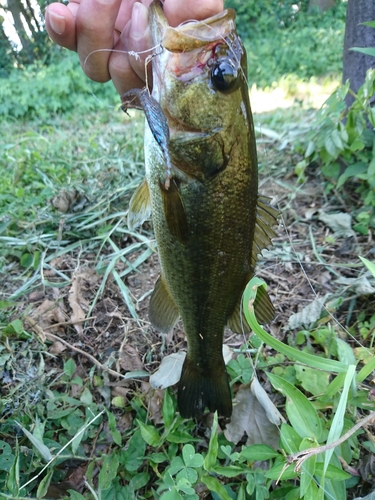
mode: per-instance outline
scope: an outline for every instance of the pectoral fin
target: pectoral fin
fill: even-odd
[[[149,318],[153,326],[162,333],[167,333],[173,328],[179,317],[179,312],[177,307],[171,296],[161,275],[156,283],[151,297],[149,309]]]
[[[127,221],[129,229],[132,230],[141,225],[144,221],[150,217],[151,213],[151,204],[149,187],[145,178],[133,194],[130,201],[128,214]]]
[[[188,238],[188,226],[186,214],[183,202],[179,190],[178,181],[174,178],[172,178],[168,190],[162,182],[159,183],[161,191],[163,203],[165,218],[170,232],[180,243],[185,244]]]

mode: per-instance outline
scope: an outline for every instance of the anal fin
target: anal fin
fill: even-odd
[[[245,334],[250,333],[251,330],[247,322],[243,312],[242,301],[242,293],[240,298],[231,316],[229,317],[227,325],[233,332],[239,334],[243,333]]]
[[[274,307],[268,294],[264,287],[258,287],[257,291],[257,295],[254,304],[254,310],[257,321],[261,324],[266,324],[271,323],[275,316],[275,312]]]
[[[145,220],[149,218],[151,214],[151,204],[149,187],[145,178],[133,194],[130,201],[128,215],[127,220],[128,226],[131,231],[142,224]]]
[[[161,275],[156,283],[150,299],[149,314],[149,318],[153,326],[159,331],[163,333],[167,333],[173,328],[179,317],[179,312],[177,307],[171,296]]]
[[[257,321],[261,324],[268,324],[274,319],[275,315],[274,307],[268,294],[264,287],[258,287],[257,294],[254,304],[254,310]],[[241,334],[241,333],[245,334],[249,333],[251,329],[247,321],[243,312],[242,301],[242,294],[231,316],[229,317],[227,325],[234,333]]]

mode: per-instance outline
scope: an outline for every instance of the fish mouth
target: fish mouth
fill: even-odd
[[[234,21],[237,14],[233,9],[229,8],[216,15],[201,21],[190,21],[182,24],[175,28],[170,26],[166,27],[161,43],[164,48],[171,52],[175,52],[180,53],[198,49],[207,45],[223,41],[228,34],[235,29]]]

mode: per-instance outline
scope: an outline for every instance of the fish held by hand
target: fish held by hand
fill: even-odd
[[[246,53],[234,26],[235,13],[231,8],[204,21],[186,23],[176,28],[168,26],[159,0],[154,0],[149,9],[149,20],[154,44],[164,48],[153,60],[153,89],[151,97],[147,90],[133,91],[122,96],[124,107],[141,107],[146,113],[145,148],[146,179],[134,194],[130,203],[128,220],[132,229],[150,215],[151,210],[161,267],[161,273],[150,300],[150,320],[159,331],[168,332],[181,316],[188,341],[188,349],[178,388],[178,408],[183,417],[197,417],[207,409],[229,418],[232,411],[231,393],[222,352],[224,327],[228,325],[234,332],[249,332],[249,327],[241,311],[241,299],[245,286],[254,274],[258,254],[271,243],[279,210],[269,205],[267,198],[258,195],[258,176],[255,137],[246,78]],[[258,321],[265,324],[273,319],[275,309],[263,288],[254,305]]]

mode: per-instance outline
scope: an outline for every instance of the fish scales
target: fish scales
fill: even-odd
[[[168,332],[181,315],[188,342],[188,350],[178,388],[178,408],[183,417],[197,417],[207,409],[229,417],[232,411],[231,395],[222,352],[224,326],[229,323],[233,330],[248,329],[239,307],[244,288],[254,273],[256,254],[268,245],[275,234],[271,227],[276,221],[277,211],[258,197],[258,177],[255,138],[246,80],[246,54],[234,26],[235,12],[230,9],[203,22],[188,23],[178,28],[168,27],[160,3],[155,0],[150,7],[150,22],[154,44],[164,46],[162,53],[153,59],[153,96],[167,119],[170,133],[168,148],[173,170],[166,174],[166,156],[155,139],[155,125],[150,120],[145,132],[146,186],[135,193],[131,207],[142,207],[146,216],[147,196],[149,196],[162,273],[150,300],[150,321],[161,331]],[[266,293],[257,302],[257,313],[263,321],[270,321],[275,313]],[[171,175],[171,182],[168,187],[164,180]],[[260,213],[263,224],[256,224]],[[130,220],[142,220],[139,214]]]

